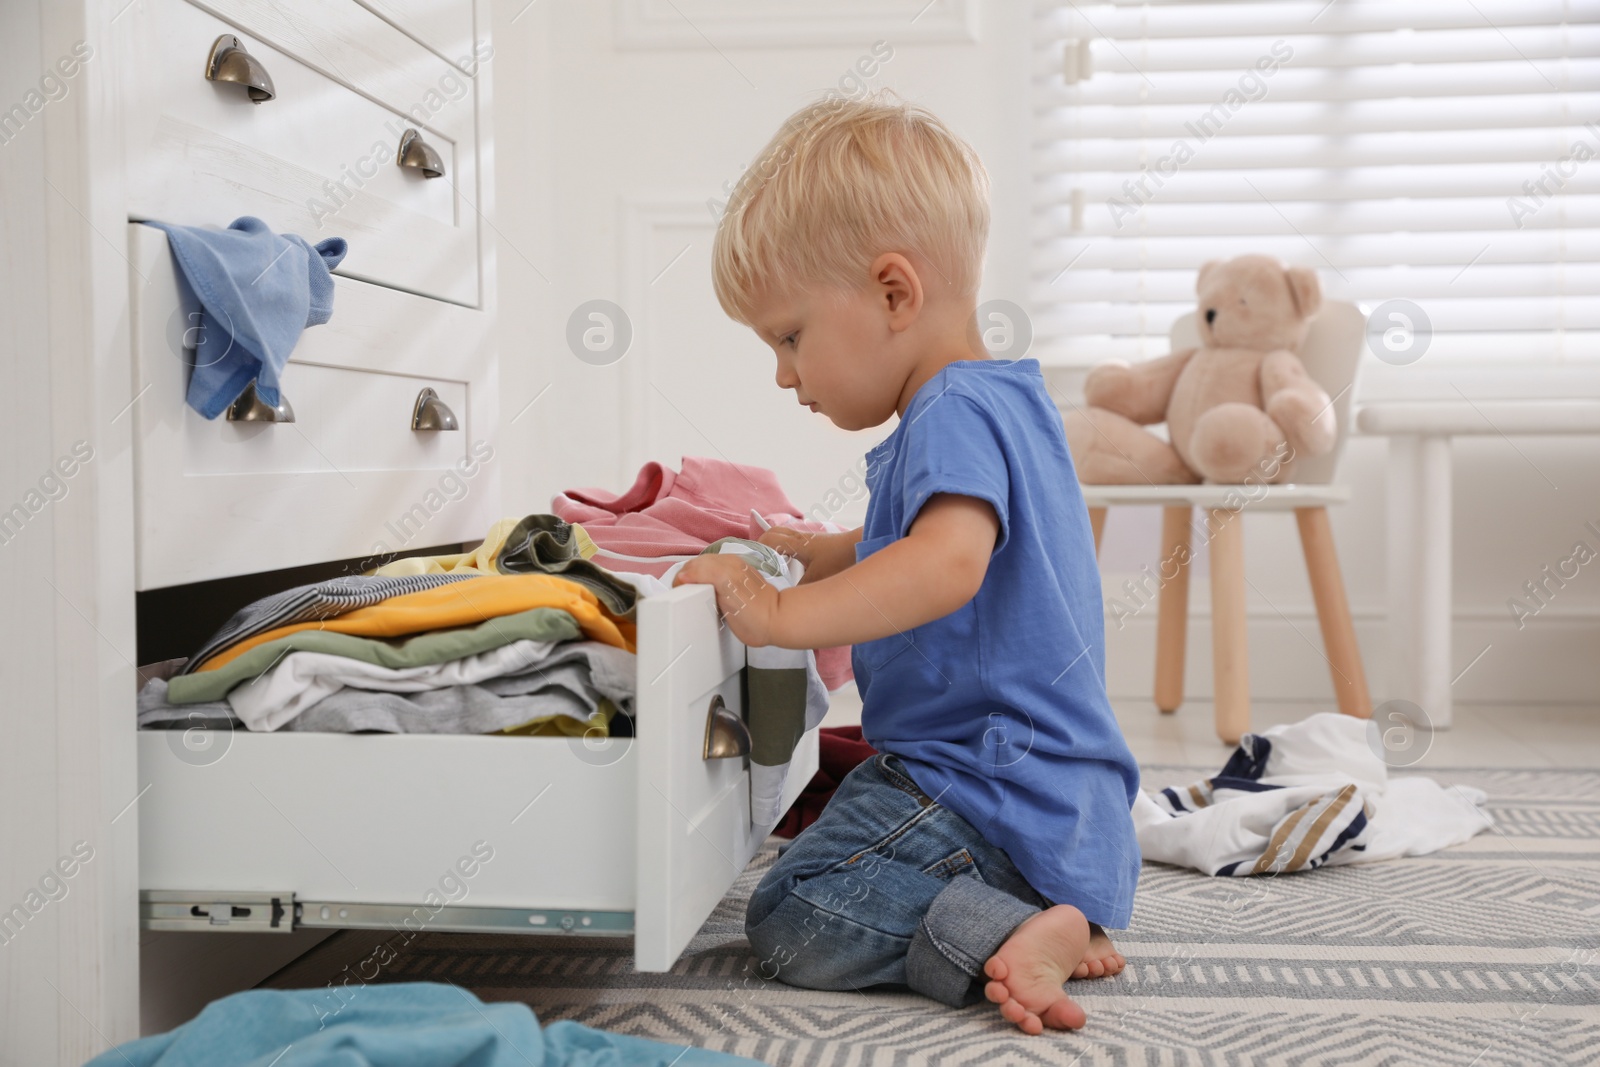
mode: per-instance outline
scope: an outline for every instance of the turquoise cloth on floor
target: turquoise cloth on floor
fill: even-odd
[[[279,404],[279,378],[304,328],[327,322],[332,315],[333,283],[330,272],[345,256],[349,247],[343,238],[327,238],[314,246],[295,234],[274,234],[261,219],[244,215],[222,230],[149,221],[145,224],[164,231],[177,264],[188,316],[198,302],[198,319],[185,319],[185,344],[195,342],[193,370],[186,392],[186,402],[207,419],[215,419],[255,379],[258,398],[270,405]]]
[[[759,1067],[759,1061],[596,1030],[565,1020],[541,1028],[529,1006],[515,1002],[485,1004],[465,989],[440,983],[396,983],[293,990],[249,990],[214,1001],[193,1019],[170,1032],[138,1039],[99,1055],[85,1067],[551,1067]]]

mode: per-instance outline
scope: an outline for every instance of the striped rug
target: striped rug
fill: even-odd
[[[1600,773],[1568,770],[1432,769],[1430,777],[1487,790],[1496,827],[1462,846],[1430,856],[1262,878],[1212,879],[1195,872],[1146,864],[1131,927],[1116,938],[1131,965],[1121,977],[1071,984],[1090,1021],[1083,1031],[1029,1038],[1005,1024],[987,1004],[954,1011],[911,994],[874,992],[829,995],[761,981],[742,935],[743,902],[775,854],[770,845],[732,889],[671,974],[634,974],[627,942],[446,934],[418,936],[384,972],[383,980],[456,982],[488,1000],[525,1000],[543,1020],[573,1019],[594,1027],[736,1053],[777,1065],[819,1067],[921,1067],[925,1065],[1345,1065],[1503,1067],[1600,1064]],[[274,978],[274,986],[322,985],[377,938],[345,932]],[[1145,787],[1187,783],[1212,772],[1197,767],[1146,766]]]

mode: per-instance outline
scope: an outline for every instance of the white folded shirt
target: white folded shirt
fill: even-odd
[[[418,692],[468,684],[518,672],[549,657],[559,642],[520,639],[488,651],[432,665],[401,668],[386,667],[335,654],[304,650],[291,652],[269,670],[227,692],[227,701],[251,731],[277,730],[313,704],[347,686],[387,692]]]

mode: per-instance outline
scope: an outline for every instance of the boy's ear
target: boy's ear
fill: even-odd
[[[920,312],[924,297],[921,281],[909,260],[901,253],[884,253],[875,260],[871,269],[871,284],[875,298],[888,314],[890,328],[897,331],[903,330],[910,326]]]

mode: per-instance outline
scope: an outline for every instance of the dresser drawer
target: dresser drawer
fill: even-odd
[[[292,424],[206,420],[185,403],[187,331],[197,328],[180,305],[178,282],[164,233],[136,223],[129,227],[130,258],[134,270],[132,312],[134,394],[136,587],[140,590],[477,538],[500,516],[493,441],[497,412],[494,359],[481,312],[345,278],[336,278],[333,320],[305,331],[282,377],[282,392],[297,416]],[[411,430],[412,409],[422,388],[432,388],[456,416],[457,431]]]
[[[145,56],[130,78],[134,100],[127,143],[129,218],[222,226],[241,215],[258,215],[276,231],[297,233],[313,242],[335,234],[349,239],[349,253],[335,273],[474,307],[480,303],[478,164],[475,115],[476,87],[472,78],[354,0],[149,0],[137,9]],[[271,79],[275,97],[255,104],[242,84],[208,80],[204,73],[215,40],[233,34]],[[431,178],[396,162],[399,144],[407,129],[415,129],[443,163],[443,176]]]
[[[706,758],[703,748],[708,712],[714,702],[744,716],[746,650],[721,620],[710,588],[695,584],[642,600],[638,609],[637,700],[633,739],[533,738],[432,734],[366,735],[174,729],[138,731],[139,880],[147,928],[234,930],[245,924],[194,923],[194,912],[238,900],[251,928],[284,931],[303,926],[616,935],[634,933],[636,970],[661,973],[672,966],[774,827],[751,820],[746,758]],[[789,808],[818,768],[819,730],[811,729],[796,746],[780,807]],[[266,904],[275,898],[282,910],[270,927]]]

